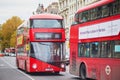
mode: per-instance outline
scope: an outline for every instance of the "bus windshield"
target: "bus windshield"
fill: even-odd
[[[51,63],[52,62],[56,62],[63,61],[65,56],[64,55],[62,51],[64,50],[62,50],[63,48],[63,44],[61,43],[45,42],[32,42],[30,43],[31,49],[30,53],[31,57],[32,57],[36,58],[45,62]]]
[[[64,21],[60,19],[58,20],[50,19],[52,20],[48,19],[40,19],[42,20],[38,19],[35,19],[30,21],[31,22],[30,26],[32,27],[30,28],[63,28],[62,22],[63,23],[62,21]]]

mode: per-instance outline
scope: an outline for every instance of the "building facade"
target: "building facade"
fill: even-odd
[[[58,14],[59,9],[58,2],[54,2],[52,3],[46,8],[44,8],[43,4],[38,4],[38,6],[36,10],[36,14],[46,13],[57,14]],[[34,12],[33,14],[35,14]]]
[[[54,2],[50,4],[45,10],[46,13],[57,14],[58,14],[59,9],[58,2]]]
[[[36,14],[39,14],[44,13],[44,8],[43,4],[39,4],[36,10]]]

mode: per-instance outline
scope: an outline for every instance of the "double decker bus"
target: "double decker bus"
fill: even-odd
[[[71,25],[70,34],[70,73],[79,77],[84,80],[89,79],[87,78],[98,80],[120,80],[120,38],[120,0],[99,0],[99,1],[82,8],[77,11],[75,15],[74,24]]]
[[[17,36],[16,53],[16,60],[17,68],[24,70],[28,73],[35,72],[53,72],[58,74],[59,72],[64,71],[65,71],[65,49],[64,45],[65,41],[65,31],[63,23],[63,19],[62,17],[58,15],[52,14],[43,13],[43,14],[34,15],[30,17],[28,21],[26,21],[17,28]]]

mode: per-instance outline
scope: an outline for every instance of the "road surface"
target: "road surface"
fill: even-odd
[[[57,74],[52,74],[48,73],[50,74],[46,73],[47,74],[43,73],[29,74],[27,74],[23,71],[17,69],[16,66],[15,57],[0,57],[0,80],[79,80],[81,79],[77,77],[70,74],[69,73],[68,69],[69,69],[67,65],[67,69],[66,72],[60,72],[60,74],[56,75]]]

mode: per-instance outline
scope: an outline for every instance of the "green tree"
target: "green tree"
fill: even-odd
[[[16,41],[16,31],[14,31],[14,32],[11,36],[10,43],[10,47],[15,47]]]
[[[15,16],[13,16],[13,17],[9,19],[3,24],[2,25],[2,29],[1,33],[2,37],[1,35],[2,39],[2,43],[1,41],[2,49],[2,50],[6,49],[4,48],[15,47],[16,35],[15,37],[16,33],[16,30],[19,25],[23,22],[19,17]]]

